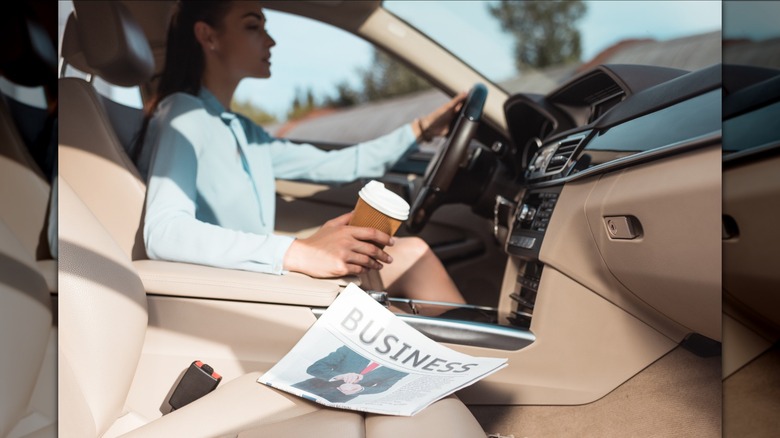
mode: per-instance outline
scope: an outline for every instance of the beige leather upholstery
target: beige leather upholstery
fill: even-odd
[[[77,20],[89,23],[89,28],[77,26],[79,45],[84,55],[87,64],[101,77],[119,86],[132,86],[149,81],[154,71],[154,62],[152,52],[142,30],[123,4],[107,2],[74,1]]]
[[[24,416],[39,375],[51,329],[52,319],[49,296],[45,281],[38,273],[36,264],[25,245],[19,241],[9,227],[0,218],[0,344],[2,348],[0,355],[0,417],[0,436],[5,437]],[[3,208],[3,216],[9,208]]]
[[[486,435],[467,408],[456,398],[450,396],[430,406],[413,417],[395,417],[369,414],[366,419],[366,436],[373,438],[420,437],[482,437]]]
[[[219,298],[235,300],[326,307],[335,299],[344,282],[340,279],[326,280],[314,279],[303,274],[289,273],[281,276],[187,264],[153,260],[140,260],[133,263],[140,276],[146,291],[164,295],[194,297],[213,298],[215,290],[219,290]]]
[[[85,57],[80,47],[79,42],[79,36],[76,29],[76,19],[75,14],[70,14],[66,22],[65,29],[62,35],[60,43],[60,56],[66,60],[68,64],[85,73],[92,74],[96,74],[86,63]]]
[[[92,86],[83,80],[74,78],[64,78],[59,81],[60,119],[59,142],[59,172],[79,195],[98,220],[118,243],[123,252],[134,259],[145,258],[144,246],[139,232],[145,195],[145,187],[136,169],[125,153]]]
[[[262,373],[256,372],[247,374],[222,385],[214,392],[192,403],[126,435],[127,438],[134,437],[212,436],[221,436],[237,433],[263,425],[288,420],[323,409],[317,404],[272,389],[255,382]],[[297,436],[294,423],[287,423],[286,435]],[[362,420],[359,414],[349,414],[357,417]]]
[[[73,424],[93,426],[96,436],[102,435],[123,412],[124,403],[139,359],[147,322],[145,291],[128,257],[101,225],[93,214],[76,195],[65,177],[61,175],[58,182],[60,195],[59,294],[60,332],[59,347],[60,417],[69,421],[60,425],[60,436],[85,436],[67,427]]]
[[[146,258],[140,232],[145,192],[145,186],[134,165],[125,152],[95,89],[87,82],[74,78],[64,78],[59,81],[60,118],[59,123],[59,172],[70,184],[124,252],[134,259]],[[123,5],[115,2],[79,2],[74,3],[77,19],[69,18],[63,38],[63,53],[66,62],[73,62],[115,84],[126,86],[141,84],[148,80],[153,70],[152,54],[142,32]]]
[[[12,233],[17,237],[27,253],[36,258],[49,258],[47,240],[44,233],[44,227],[50,194],[49,184],[28,151],[14,124],[3,97],[0,95],[0,206],[3,206],[2,217]]]
[[[47,435],[45,428],[53,426],[57,414],[48,404],[46,398],[54,399],[56,383],[48,378],[57,363],[52,359],[56,332],[52,327],[51,302],[48,285],[56,285],[56,261],[50,260],[48,240],[45,227],[50,194],[49,184],[29,152],[14,123],[4,97],[0,94],[0,347],[0,437],[15,437],[33,433]],[[55,435],[49,428],[49,436]]]
[[[148,318],[144,288],[130,260],[73,190],[67,180],[61,176],[59,181],[61,210],[60,221],[60,284],[59,407],[60,416],[59,437],[115,436],[117,422],[132,415],[125,408],[125,403],[141,352]],[[134,430],[126,436],[160,437],[181,436],[221,436],[246,432],[248,436],[263,436],[267,433],[298,436],[298,431],[316,432],[318,427],[344,426],[339,436],[364,436],[361,414],[329,410],[300,398],[288,395],[257,383],[260,371],[242,376],[220,386],[217,390],[185,407]],[[385,431],[400,428],[415,430],[418,420],[426,427],[454,422],[451,417],[459,417],[449,436],[478,436],[479,424],[457,399],[448,399],[411,418],[399,418],[378,428]],[[314,423],[304,424],[310,418]]]

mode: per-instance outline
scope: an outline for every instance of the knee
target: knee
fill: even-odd
[[[422,239],[418,237],[407,237],[400,239],[396,245],[403,246],[398,249],[410,260],[418,260],[425,256],[431,252],[429,245]]]

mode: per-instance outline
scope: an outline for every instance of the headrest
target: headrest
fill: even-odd
[[[75,18],[73,22],[78,39],[78,46],[84,58],[84,64],[89,67],[86,71],[96,74],[106,81],[119,86],[132,86],[146,83],[154,74],[154,57],[143,30],[123,4],[116,2],[99,2],[74,0]],[[65,56],[65,41],[63,41],[63,56]],[[73,57],[73,47],[68,47]]]
[[[86,64],[86,60],[79,44],[78,38],[77,20],[75,14],[71,13],[68,17],[62,38],[61,45],[61,55],[69,66],[70,65],[83,72],[97,75],[98,73],[94,71]]]
[[[30,87],[51,84],[56,78],[57,59],[55,47],[55,35],[50,28],[55,22],[45,8],[36,8],[35,4],[24,2],[12,2],[0,17],[0,37],[4,42],[0,47],[0,72],[11,81],[17,84]]]

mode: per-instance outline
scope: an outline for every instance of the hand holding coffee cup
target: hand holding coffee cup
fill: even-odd
[[[409,214],[409,205],[400,197],[385,188],[382,183],[373,181],[361,190],[355,211],[335,218],[325,223],[319,230],[309,237],[296,239],[292,242],[284,256],[283,266],[287,270],[299,272],[319,278],[325,278],[359,274],[367,271],[371,278],[378,279],[376,270],[382,268],[382,263],[392,263],[392,258],[382,249],[387,245],[392,245],[392,236]],[[381,281],[368,280],[365,284],[374,285],[371,290],[382,290]]]
[[[410,206],[403,198],[389,190],[380,182],[372,180],[360,190],[355,210],[349,225],[360,227],[370,227],[387,234],[392,237],[401,225],[409,216]],[[384,290],[384,286],[380,276],[375,270],[369,270],[359,276],[363,288],[370,290]],[[380,244],[380,248],[385,247]]]

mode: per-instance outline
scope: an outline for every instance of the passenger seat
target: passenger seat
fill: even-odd
[[[56,398],[56,383],[53,378],[56,363],[54,355],[57,332],[53,325],[50,293],[57,290],[56,261],[50,257],[46,221],[51,190],[47,180],[28,151],[14,124],[3,97],[0,95],[0,347],[0,375],[0,437],[13,437],[35,432],[47,436],[55,436],[56,412],[50,399]]]
[[[51,192],[47,176],[42,171],[30,151],[34,145],[27,142],[17,127],[24,126],[30,137],[50,139],[47,124],[41,122],[46,119],[46,110],[26,106],[0,94],[0,438],[56,436],[56,389],[55,372],[56,336],[50,291],[56,291],[56,262],[51,260],[46,229],[47,211]],[[0,50],[0,74],[13,83],[27,87],[50,86],[56,78],[56,56],[48,36],[40,27],[37,18],[23,3],[17,8],[12,7],[3,17],[2,39],[15,42]],[[18,120],[11,110],[11,106],[44,114],[40,121]],[[57,159],[44,147],[38,157],[46,163]]]
[[[0,437],[7,437],[13,429],[18,429],[21,421],[29,414],[27,410],[34,393],[52,331],[52,317],[49,291],[45,281],[38,271],[34,258],[30,256],[29,251],[5,222],[0,218],[0,344],[3,348],[0,352],[0,405]],[[55,392],[50,390],[49,395],[54,396]],[[3,211],[9,208],[4,204]]]
[[[260,437],[269,436],[397,437],[401,432],[417,436],[475,437],[484,435],[479,425],[465,406],[453,396],[436,403],[414,417],[390,417],[327,409],[319,405],[256,383],[261,371],[246,374],[222,385],[212,393],[176,411],[143,425],[143,419],[124,407],[141,353],[148,318],[144,288],[128,257],[64,179],[60,179],[60,277],[59,407],[60,437],[113,437],[128,432],[127,437],[216,436]]]
[[[92,86],[81,79],[65,78],[60,80],[60,106],[79,109],[62,111],[60,138],[60,289],[59,404],[61,437],[113,437],[129,432],[126,436],[240,436],[397,437],[399,432],[419,436],[473,437],[484,435],[475,419],[460,401],[451,397],[436,403],[414,417],[385,417],[330,409],[255,383],[262,371],[246,374],[223,384],[214,392],[176,411],[151,421],[129,410],[126,403],[131,385],[144,385],[134,381],[149,318],[145,290],[132,261],[145,257],[139,234],[145,192],[143,182],[127,156]],[[89,9],[99,20],[120,25],[119,38],[144,38],[121,2],[75,2],[77,14]],[[144,77],[146,58],[142,44],[128,44],[123,40],[103,47],[123,47],[131,52],[114,57],[115,65],[124,65],[138,77]],[[81,14],[78,19],[71,17],[64,37],[63,52],[69,62],[105,54],[74,50],[67,44],[88,14]],[[101,31],[117,32],[106,24]]]

